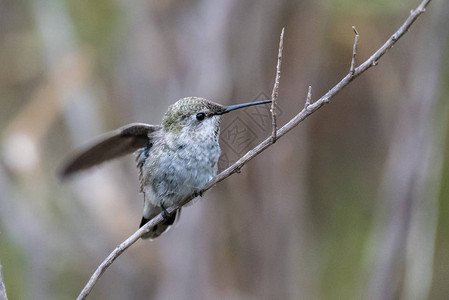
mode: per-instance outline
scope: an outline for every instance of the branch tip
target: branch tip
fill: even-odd
[[[353,47],[351,63],[350,70],[350,76],[353,77],[355,73],[356,56],[357,52],[357,46],[358,42],[359,34],[355,26],[352,26],[352,28],[355,34]]]
[[[276,69],[276,76],[271,98],[272,100],[271,106],[272,128],[272,144],[273,142],[274,144],[277,139],[277,121],[276,110],[275,110],[279,87],[281,71],[283,45],[283,43],[285,28],[283,27],[281,32],[279,45],[278,56],[277,64]]]
[[[309,85],[308,90],[307,96],[304,108],[305,109],[307,110],[311,103],[312,91],[312,87],[310,86]]]

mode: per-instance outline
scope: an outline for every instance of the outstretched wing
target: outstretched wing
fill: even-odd
[[[133,123],[106,134],[76,154],[65,164],[60,173],[61,178],[66,178],[77,172],[102,163],[109,160],[117,158],[124,155],[129,154],[149,144],[153,133],[160,130],[161,126],[157,126],[140,123]]]

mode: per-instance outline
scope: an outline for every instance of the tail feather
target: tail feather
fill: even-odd
[[[156,238],[166,231],[172,226],[176,219],[178,214],[179,213],[175,211],[169,218],[151,228],[149,232],[142,235],[142,239],[154,239]],[[143,216],[139,227],[139,228],[146,224],[146,223],[151,220],[144,217]]]

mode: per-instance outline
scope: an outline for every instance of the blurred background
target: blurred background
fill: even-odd
[[[354,35],[351,25],[359,31],[358,63],[367,58],[398,28],[419,3],[415,0],[236,1],[0,0],[0,260],[9,299],[75,299],[101,261],[121,242],[138,229],[143,201],[132,156],[102,166],[62,183],[57,177],[58,169],[70,153],[98,135],[132,122],[159,124],[168,106],[183,96],[200,96],[227,105],[270,97],[275,75],[279,35],[285,26],[284,52],[279,97],[279,124],[285,123],[303,108],[308,85],[313,86],[313,99],[317,99],[349,72]],[[348,86],[327,105],[232,176],[184,209],[180,220],[171,230],[153,242],[139,240],[108,269],[91,293],[90,299],[447,299],[449,292],[449,185],[448,133],[449,61],[449,1],[434,0],[408,33],[374,67]],[[220,169],[224,169],[271,133],[268,111],[254,107],[225,116],[222,125]]]

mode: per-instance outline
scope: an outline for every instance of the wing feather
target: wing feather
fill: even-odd
[[[150,125],[142,123],[132,123],[116,130],[105,134],[73,156],[62,168],[60,174],[61,178],[66,178],[75,173],[110,160],[132,153],[141,148],[151,143],[152,134],[157,131],[160,130],[161,126]]]

